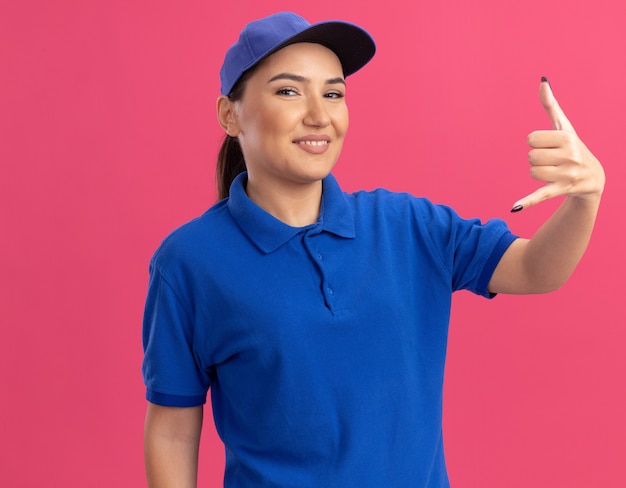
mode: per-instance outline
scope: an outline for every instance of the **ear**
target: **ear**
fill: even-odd
[[[222,95],[217,100],[217,115],[219,124],[229,136],[236,137],[241,132],[237,122],[234,103],[226,96]]]

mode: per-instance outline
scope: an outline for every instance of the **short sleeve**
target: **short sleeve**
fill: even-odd
[[[496,296],[488,291],[488,284],[502,256],[517,236],[511,233],[506,223],[500,219],[492,219],[483,223],[477,219],[463,219],[453,210],[449,207],[441,205],[435,205],[430,208],[429,223],[429,233],[433,240],[436,248],[442,250],[442,258],[451,275],[453,290],[460,290],[464,289],[485,297],[490,298]]]
[[[143,320],[143,339],[144,357],[142,372],[147,391],[146,396],[147,400],[153,403],[165,406],[190,407],[204,404],[210,384],[209,374],[202,369],[194,350],[194,326],[192,314],[181,298],[185,294],[177,293],[153,260],[150,267],[150,278]]]

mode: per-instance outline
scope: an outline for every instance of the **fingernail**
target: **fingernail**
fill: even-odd
[[[524,208],[523,207],[522,205],[516,205],[511,209],[511,213],[515,213],[520,211]]]
[[[547,77],[546,76],[542,76],[541,78],[541,82],[545,82],[549,83],[549,81]]]

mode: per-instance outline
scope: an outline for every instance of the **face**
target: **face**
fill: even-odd
[[[248,168],[248,185],[290,186],[317,183],[329,173],[339,157],[348,125],[348,112],[345,100],[346,89],[341,63],[332,51],[318,44],[308,43],[298,43],[284,48],[264,60],[247,82],[242,100],[232,103],[230,115],[233,123],[227,129],[229,135],[238,137]]]

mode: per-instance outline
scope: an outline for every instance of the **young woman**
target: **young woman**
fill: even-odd
[[[151,487],[194,487],[196,480],[203,406],[210,388],[215,424],[226,448],[225,487],[291,486],[296,487],[449,487],[442,444],[442,387],[451,293],[464,288],[489,298],[498,293],[541,293],[556,289],[568,279],[588,244],[605,181],[601,165],[582,143],[555,100],[546,81],[540,84],[540,98],[556,130],[535,132],[529,135],[531,175],[547,185],[515,203],[515,211],[563,194],[567,198],[530,241],[512,235],[503,221],[462,220],[452,209],[407,195],[384,191],[344,193],[330,173],[339,156],[348,126],[345,77],[363,67],[375,53],[374,42],[362,28],[341,21],[312,25],[293,13],[280,13],[248,24],[226,55],[221,73],[222,93],[217,102],[218,120],[227,135],[218,160],[220,201],[200,217],[171,233],[153,256],[144,323],[144,375],[149,403],[145,428],[146,473]]]

